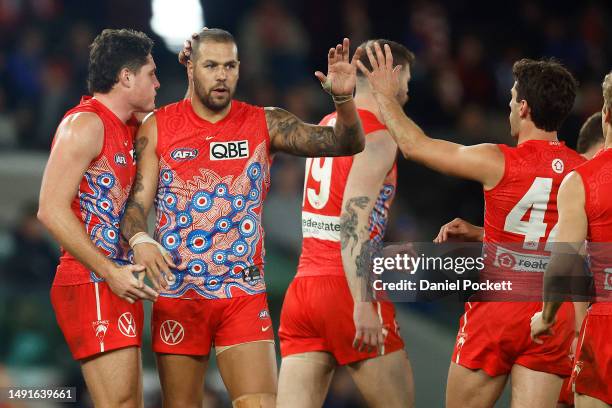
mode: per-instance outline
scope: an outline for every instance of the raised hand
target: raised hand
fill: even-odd
[[[192,41],[199,37],[199,33],[193,33],[189,39],[185,40],[183,46],[182,50],[178,53],[178,62],[186,67],[192,52]],[[202,30],[206,30],[208,28],[204,26]]]
[[[393,66],[393,58],[391,50],[388,44],[384,44],[384,54],[379,44],[375,41],[374,46],[374,51],[369,45],[365,50],[373,70],[370,72],[361,61],[357,60],[357,65],[361,71],[366,77],[375,96],[383,96],[389,98],[395,98],[399,91],[400,81],[399,76],[402,65]]]
[[[328,55],[328,70],[326,75],[319,71],[315,71],[315,76],[319,79],[324,89],[333,96],[352,96],[354,90],[356,85],[357,62],[363,52],[362,48],[357,50],[349,62],[349,54],[350,42],[348,38],[344,38],[343,43],[338,45],[334,48],[330,48]]]
[[[187,66],[187,64],[190,58],[192,50],[192,39],[195,39],[198,35],[197,33],[193,33],[191,38],[184,41],[183,47],[181,50],[178,55],[178,59],[179,63],[185,66]]]

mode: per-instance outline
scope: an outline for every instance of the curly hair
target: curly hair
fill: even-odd
[[[358,48],[363,48],[364,51],[359,59],[369,71],[373,71],[367,54],[365,50],[367,46],[373,47],[376,41],[384,51],[384,45],[389,45],[392,54],[394,67],[396,65],[402,65],[404,69],[406,65],[411,66],[415,60],[415,55],[403,45],[394,41],[383,39],[377,39],[373,40],[369,40],[361,44]],[[357,76],[363,76],[361,70],[357,70]]]
[[[517,101],[525,100],[530,107],[531,119],[538,128],[547,131],[557,131],[571,111],[576,96],[577,82],[573,76],[565,67],[555,60],[541,60],[521,59],[513,64],[513,75],[516,82]]]
[[[120,71],[124,68],[136,73],[147,63],[147,58],[153,47],[153,42],[145,33],[129,29],[104,29],[94,40],[90,46],[89,64],[87,84],[90,93],[108,93],[117,82]]]

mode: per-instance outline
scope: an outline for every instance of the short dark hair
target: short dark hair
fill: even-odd
[[[200,31],[200,32],[193,36],[191,40],[192,44],[192,60],[196,61],[199,56],[199,47],[201,43],[207,41],[221,43],[230,43],[237,44],[232,34],[225,30],[217,28],[207,28]]]
[[[360,58],[361,61],[369,71],[373,71],[367,54],[365,50],[367,46],[373,47],[376,41],[384,51],[384,45],[389,45],[393,58],[394,65],[402,65],[404,69],[406,65],[410,66],[414,63],[415,55],[403,45],[394,41],[383,39],[376,39],[372,40],[369,40],[361,44],[359,47],[365,49]],[[357,76],[363,76],[362,70],[357,70]]]
[[[125,68],[137,73],[143,65],[147,64],[147,58],[153,47],[154,43],[147,35],[141,32],[129,29],[105,29],[96,37],[90,46],[89,65],[87,84],[90,93],[108,93],[117,82],[120,71]]]
[[[604,108],[607,110],[612,109],[612,71],[610,71],[605,77],[603,82],[602,85],[604,104]]]
[[[591,147],[604,142],[603,130],[601,121],[602,119],[602,112],[596,112],[588,118],[580,129],[577,144],[577,152],[582,154],[588,151]]]
[[[537,128],[547,131],[558,131],[571,110],[576,96],[577,82],[573,76],[565,67],[555,60],[541,60],[521,59],[513,64],[513,75],[516,82],[517,101],[525,100],[530,108],[531,118]]]

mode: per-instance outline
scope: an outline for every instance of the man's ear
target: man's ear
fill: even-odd
[[[194,64],[191,58],[187,61],[187,70],[188,78],[190,82],[193,80],[193,76]]]
[[[519,109],[519,116],[522,118],[527,118],[530,114],[530,108],[526,100],[522,99],[519,103],[520,104]]]
[[[132,86],[133,80],[133,73],[128,69],[129,68],[123,67],[119,73],[119,76],[118,81],[120,85],[129,88]]]
[[[604,122],[610,125],[612,125],[612,111],[611,107],[608,107],[604,105],[602,114]]]

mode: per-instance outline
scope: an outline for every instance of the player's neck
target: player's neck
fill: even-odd
[[[603,126],[603,130],[604,142],[603,149],[607,149],[612,148],[612,124],[607,122],[605,122]]]
[[[382,122],[382,116],[379,109],[378,105],[371,93],[367,92],[361,93],[358,91],[354,98],[355,104],[358,109],[366,110],[371,112],[375,115],[378,120]]]
[[[213,124],[225,118],[229,113],[231,109],[231,101],[223,110],[219,111],[214,111],[205,106],[199,99],[197,96],[193,95],[191,97],[191,103],[193,110],[197,116]]]
[[[98,93],[94,93],[93,97],[102,104],[108,109],[112,112],[125,124],[132,116],[134,112],[130,107],[125,101],[125,98],[119,96],[112,91],[110,93],[104,94]]]
[[[557,131],[547,131],[538,128],[531,122],[524,123],[519,132],[517,144],[520,144],[527,141],[534,140],[558,141]]]

